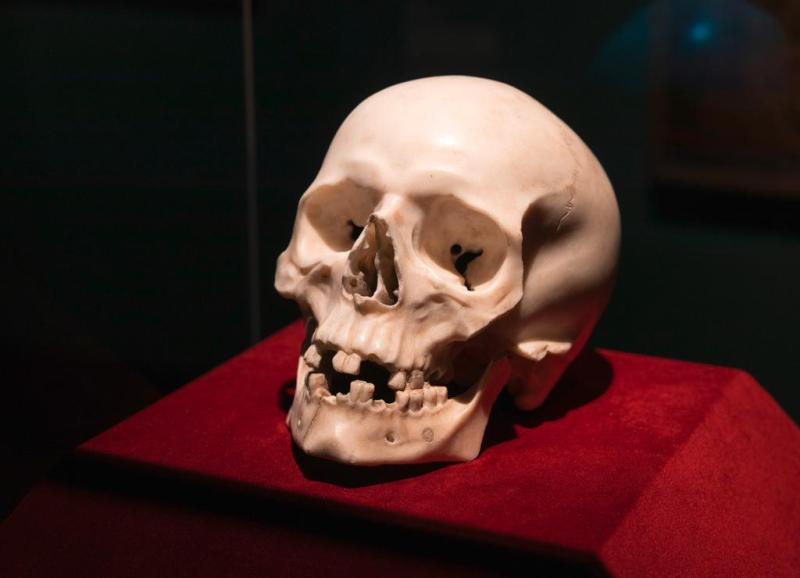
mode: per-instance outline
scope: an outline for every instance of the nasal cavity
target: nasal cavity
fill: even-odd
[[[359,242],[353,248],[348,256],[347,270],[342,280],[344,288],[347,292],[374,299],[386,305],[392,305],[397,302],[399,293],[399,282],[395,264],[394,248],[388,226],[383,220],[373,215],[369,220]]]

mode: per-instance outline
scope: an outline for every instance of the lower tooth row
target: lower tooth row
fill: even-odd
[[[419,411],[422,407],[431,408],[444,404],[447,400],[447,390],[445,386],[432,386],[426,385],[422,389],[397,391],[395,394],[395,401],[399,410]]]

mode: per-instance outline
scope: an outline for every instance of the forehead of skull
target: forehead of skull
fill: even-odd
[[[568,127],[543,106],[526,94],[506,84],[474,77],[449,76],[420,79],[392,86],[367,98],[347,117],[334,138],[317,179],[318,183],[349,179],[363,186],[400,195],[455,194],[477,207],[514,221],[538,193],[561,190],[570,184],[575,171],[575,157],[570,145],[574,135]]]

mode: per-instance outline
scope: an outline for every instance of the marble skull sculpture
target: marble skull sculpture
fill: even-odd
[[[275,287],[284,296],[296,300],[307,319],[307,337],[299,363],[294,401],[286,419],[295,442],[306,453],[343,462],[363,465],[468,460],[478,455],[489,414],[498,394],[506,384],[518,407],[531,410],[541,403],[585,341],[607,301],[615,271],[619,240],[619,215],[613,190],[597,159],[571,129],[537,101],[507,84],[473,77],[434,77],[394,85],[366,99],[348,116],[336,134],[316,178],[300,199],[291,242],[278,259]]]

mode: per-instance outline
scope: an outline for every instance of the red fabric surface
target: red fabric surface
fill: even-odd
[[[360,576],[432,578],[450,575],[462,577],[482,577],[537,574],[536,561],[507,558],[499,563],[486,558],[463,555],[463,548],[450,546],[444,551],[441,543],[416,539],[412,536],[382,532],[377,540],[342,524],[327,524],[319,531],[320,520],[308,521],[313,530],[266,515],[253,516],[243,512],[219,512],[162,501],[85,489],[63,484],[46,483],[39,485],[14,515],[10,525],[13,531],[0,532],[0,572],[3,577],[101,577],[105,578],[184,577],[258,577],[307,578],[313,576],[352,578]],[[545,575],[573,573],[576,567],[544,567]],[[403,540],[403,548],[393,547],[398,538]]]
[[[331,511],[518,549],[596,561],[613,575],[750,575],[795,576],[800,574],[800,431],[749,375],[737,370],[601,350],[583,352],[539,411],[528,414],[516,412],[503,397],[493,413],[481,456],[473,462],[440,466],[356,468],[309,458],[294,451],[284,419],[303,329],[296,323],[79,448],[82,455],[227,487],[233,492],[289,500],[321,515]],[[21,549],[37,524],[46,524],[46,503],[59,504],[58,493],[69,490],[42,486],[10,519],[3,532]],[[132,520],[131,534],[146,528],[147,506],[105,506],[83,495],[86,510],[115,519],[114,508],[122,508]],[[216,541],[213,522],[204,522],[203,531],[193,526],[196,541]],[[326,547],[317,539],[309,552]]]

